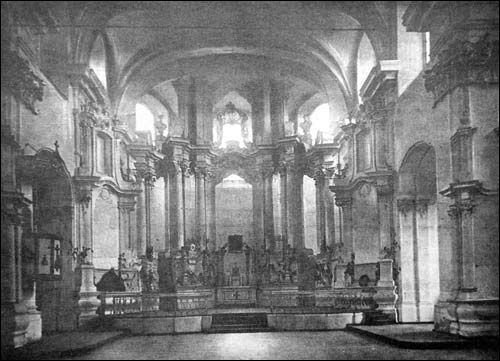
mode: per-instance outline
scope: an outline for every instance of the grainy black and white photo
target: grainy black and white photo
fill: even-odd
[[[260,359],[395,359],[494,360],[499,358],[499,3],[495,1],[1,1],[1,359],[37,360]]]

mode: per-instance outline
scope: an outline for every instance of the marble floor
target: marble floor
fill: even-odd
[[[456,349],[433,349],[421,350],[401,349],[373,339],[347,331],[329,331],[325,332],[276,332],[254,333],[214,334],[193,334],[177,335],[124,337],[94,350],[87,354],[68,359],[81,360],[114,359],[219,359],[371,359],[432,359],[455,360],[475,359],[479,360],[498,359],[498,350],[486,350],[478,348]]]

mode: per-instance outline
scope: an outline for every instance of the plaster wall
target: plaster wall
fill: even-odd
[[[379,251],[379,228],[377,204],[377,197],[376,188],[367,183],[363,183],[353,194],[353,203],[352,207],[353,221],[353,227],[354,251],[356,259],[355,263],[366,263],[378,261]]]
[[[118,268],[119,244],[119,232],[117,196],[105,187],[96,190],[93,194],[93,262],[96,269],[102,269],[109,270],[111,267]]]

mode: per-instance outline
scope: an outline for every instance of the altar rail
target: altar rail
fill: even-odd
[[[270,291],[269,305],[272,312],[286,311],[292,309],[313,310],[335,312],[345,311],[352,312],[366,311],[374,309],[376,305],[372,294],[363,292],[361,288],[329,290],[303,291]]]
[[[192,310],[205,311],[214,307],[214,294],[212,290],[204,290],[197,292],[188,292],[166,293],[161,293],[160,298],[160,308],[165,311],[187,311]]]
[[[101,292],[99,296],[101,303],[98,312],[101,315],[117,315],[134,313],[149,312],[159,310],[159,294],[155,293],[127,292]]]

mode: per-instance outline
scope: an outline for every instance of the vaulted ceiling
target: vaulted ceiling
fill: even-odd
[[[107,87],[114,112],[131,112],[131,105],[147,93],[151,94],[175,109],[173,94],[169,81],[187,75],[204,78],[213,91],[213,104],[228,92],[235,90],[241,93],[246,82],[260,78],[283,80],[290,84],[291,103],[307,100],[318,92],[331,103],[340,102],[347,111],[357,105],[356,63],[359,45],[364,32],[368,36],[378,59],[389,58],[393,55],[393,29],[396,9],[393,2],[295,1],[272,2],[250,1],[232,2],[202,1],[191,2],[177,1],[78,1],[66,3],[64,19],[58,21],[73,26],[71,62],[80,64],[89,62],[95,40],[102,37],[106,55]],[[46,6],[62,8],[55,2],[40,2]]]

